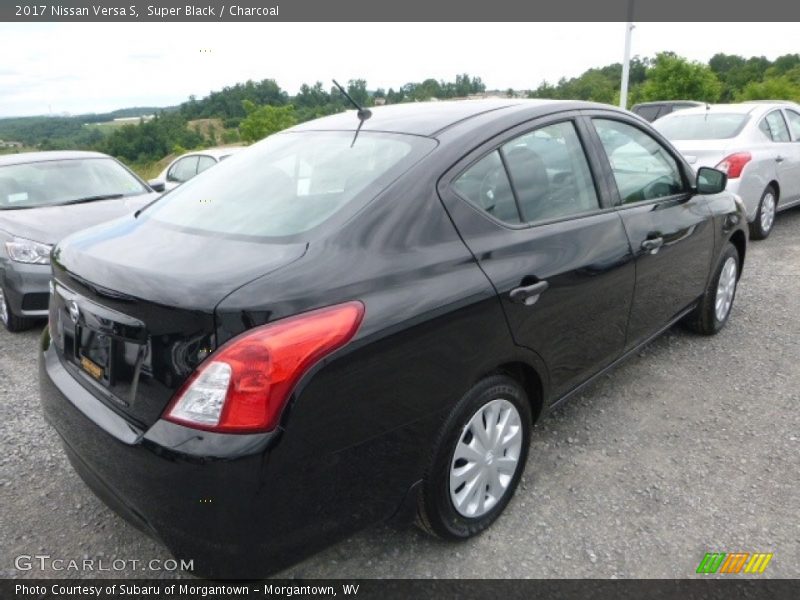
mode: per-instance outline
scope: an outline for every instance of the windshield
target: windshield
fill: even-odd
[[[748,114],[734,113],[723,113],[682,115],[678,113],[672,116],[654,121],[653,126],[669,140],[702,140],[725,139],[733,138],[740,133],[749,118]]]
[[[111,197],[122,197],[142,194],[149,191],[141,182],[116,161],[110,158],[84,158],[24,163],[0,167],[0,209],[30,208],[104,199]]]
[[[231,157],[180,186],[147,209],[144,214],[159,222],[203,232],[260,237],[285,237],[305,232],[321,224],[350,204],[356,207],[371,199],[435,145],[434,140],[414,136],[366,132],[361,132],[354,144],[354,133],[350,131],[315,132],[310,131],[274,135]]]

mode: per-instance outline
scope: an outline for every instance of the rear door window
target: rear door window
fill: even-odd
[[[501,221],[508,223],[520,223],[520,217],[506,169],[500,156],[499,151],[495,150],[471,166],[454,181],[453,186],[456,192],[473,205],[484,212]]]
[[[768,129],[770,139],[776,142],[787,142],[791,141],[791,137],[785,121],[780,110],[775,110],[767,115],[761,123],[765,123]]]
[[[599,209],[599,203],[588,163],[579,138],[572,122],[563,122],[543,127],[513,140],[501,148],[517,197],[524,222],[535,222],[577,215]]]
[[[788,109],[785,111],[791,130],[792,140],[796,141],[800,141],[800,113],[793,110]]]

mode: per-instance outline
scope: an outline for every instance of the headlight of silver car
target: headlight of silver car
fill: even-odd
[[[53,246],[34,241],[16,237],[12,240],[5,243],[7,252],[11,260],[22,263],[31,264],[50,264],[50,253]]]

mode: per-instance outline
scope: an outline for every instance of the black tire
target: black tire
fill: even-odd
[[[759,202],[759,206],[754,221],[749,225],[750,229],[750,238],[756,240],[764,240],[769,236],[774,226],[775,214],[777,209],[778,195],[776,190],[772,185],[768,185],[765,189]],[[764,209],[765,198],[770,194],[773,200],[773,216],[767,228],[762,223],[762,212]]]
[[[7,303],[4,291],[0,295],[0,303],[4,303],[6,318],[0,320],[5,327],[10,332],[19,332],[29,329],[33,324],[34,320],[17,315]],[[2,315],[2,311],[0,308],[0,315]]]
[[[490,526],[503,511],[513,496],[523,472],[528,453],[532,420],[530,404],[524,389],[515,379],[504,375],[492,375],[480,381],[462,397],[445,421],[435,443],[418,502],[418,513],[417,524],[428,533],[445,539],[462,540],[478,534]],[[475,414],[494,400],[504,400],[513,405],[519,416],[521,441],[516,468],[504,492],[489,511],[477,517],[467,517],[458,512],[450,496],[450,469],[454,459],[454,453],[467,425]]]
[[[686,324],[691,330],[703,335],[714,335],[724,327],[729,318],[735,298],[736,288],[740,274],[740,257],[734,244],[728,243],[718,261],[713,275],[710,279],[707,287],[696,309],[687,317]],[[735,261],[736,271],[730,303],[722,319],[718,317],[716,304],[720,278],[724,268],[731,258]]]

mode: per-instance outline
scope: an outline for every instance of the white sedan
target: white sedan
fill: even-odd
[[[187,153],[175,159],[162,171],[156,179],[150,181],[151,187],[155,184],[157,188],[164,183],[164,191],[168,191],[184,183],[198,174],[242,149],[242,147],[220,147]]]
[[[744,201],[753,239],[765,239],[771,232],[777,212],[800,204],[800,105],[788,102],[764,102],[711,105],[681,110],[656,120],[652,125],[673,143],[695,169],[704,166],[715,167],[728,173],[727,190],[738,194]]]

